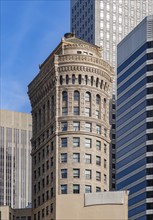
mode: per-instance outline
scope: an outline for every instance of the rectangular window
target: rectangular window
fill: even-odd
[[[42,211],[42,218],[44,218],[44,213],[45,213],[43,208]]]
[[[100,117],[100,113],[97,109],[96,111],[96,118],[99,119]]]
[[[92,131],[92,128],[91,123],[85,123],[85,131],[90,132]]]
[[[74,107],[74,115],[79,115],[79,107]]]
[[[73,140],[73,147],[79,147],[80,145],[80,138],[78,137],[74,137]]]
[[[61,130],[63,131],[67,131],[67,122],[62,122],[61,125]]]
[[[101,188],[100,187],[96,187],[96,192],[101,192]]]
[[[61,147],[67,147],[67,138],[61,138]]]
[[[101,163],[101,157],[97,156],[96,157],[96,165],[99,165],[100,167]]]
[[[96,132],[97,134],[101,134],[101,126],[97,125],[96,126]]]
[[[80,154],[78,153],[73,153],[73,162],[80,162]]]
[[[61,169],[61,177],[62,179],[67,178],[67,169]]]
[[[73,130],[75,131],[79,131],[80,129],[80,122],[73,122]]]
[[[91,139],[86,138],[85,141],[85,147],[87,148],[91,148]]]
[[[97,171],[96,172],[96,180],[99,181],[101,180],[101,173]]]
[[[91,170],[85,170],[85,179],[89,180],[90,178],[91,180]]]
[[[67,153],[61,153],[61,163],[67,163]]]
[[[61,194],[67,194],[67,185],[65,184],[66,185],[61,185]]]
[[[85,163],[87,164],[91,164],[91,154],[85,154]]]
[[[85,108],[85,115],[87,116],[91,116],[91,112],[90,108]]]
[[[79,194],[80,192],[80,185],[78,184],[73,184],[73,193],[75,194]]]
[[[73,169],[73,178],[80,178],[80,169]]]
[[[92,189],[91,191],[91,185],[85,185],[85,193],[91,193]]]
[[[108,129],[104,128],[104,136],[107,137],[107,130]]]
[[[97,150],[101,150],[101,142],[97,140],[96,141],[96,148]]]
[[[62,107],[62,115],[67,115],[68,112],[67,107]]]

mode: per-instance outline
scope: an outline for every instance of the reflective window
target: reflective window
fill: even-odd
[[[73,122],[73,130],[75,131],[79,131],[80,129],[80,122]]]
[[[67,163],[67,153],[61,153],[61,163]]]
[[[101,173],[97,171],[96,172],[96,180],[99,181],[101,180]]]
[[[67,178],[67,169],[61,169],[61,178]]]
[[[85,172],[85,179],[89,179],[88,180],[92,178],[91,173],[93,171],[86,169]]]
[[[68,92],[64,91],[62,93],[62,99],[63,101],[67,101],[67,93]]]
[[[86,92],[85,97],[85,101],[87,102],[91,102],[91,94],[88,92]]]
[[[85,147],[87,148],[91,148],[91,139],[87,138],[85,138]]]
[[[74,101],[79,101],[79,97],[80,95],[78,91],[74,91]]]
[[[63,131],[67,131],[67,122],[61,122],[61,130]]]
[[[67,138],[61,138],[61,147],[67,147]]]
[[[73,153],[73,162],[80,162],[80,153]]]
[[[67,194],[67,185],[65,184],[66,185],[61,185],[61,194]]]
[[[91,164],[91,154],[85,154],[85,163],[87,164]]]
[[[91,123],[85,123],[85,131],[90,132],[92,131],[92,127]]]
[[[97,140],[96,141],[96,148],[97,150],[101,150],[101,142]]]
[[[91,188],[92,190],[91,185],[85,185],[85,193],[91,193],[92,192]]]
[[[79,194],[80,192],[80,185],[78,184],[73,184],[73,193],[75,194]]]
[[[80,178],[80,169],[73,169],[73,178]]]
[[[78,137],[74,137],[73,140],[73,147],[79,147],[80,145],[80,138]]]

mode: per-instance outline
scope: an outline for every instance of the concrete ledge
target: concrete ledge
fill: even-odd
[[[117,204],[124,204],[125,202],[125,193],[128,193],[128,191],[115,191],[113,192],[103,192],[93,193],[89,193],[85,194],[84,198],[84,202],[85,206],[99,205],[114,204],[114,205]]]

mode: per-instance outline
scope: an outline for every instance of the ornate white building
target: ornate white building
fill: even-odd
[[[86,42],[77,38],[72,34],[66,34],[61,42],[40,67],[40,72],[33,81],[29,84],[29,96],[32,107],[33,128],[32,149],[32,155],[33,197],[32,201],[33,205],[33,214],[34,220],[39,219],[55,219],[57,196],[64,194],[77,194],[92,193],[109,190],[109,153],[110,135],[109,112],[109,103],[112,95],[113,69],[110,65],[101,58],[101,48]]]

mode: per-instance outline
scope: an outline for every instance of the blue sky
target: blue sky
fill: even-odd
[[[1,54],[0,59],[1,63],[0,78],[0,109],[5,109],[10,110],[30,113],[31,108],[27,93],[27,86],[36,75],[39,69],[38,67],[57,45],[61,40],[61,38],[65,33],[70,31],[70,0],[26,0],[28,1],[20,0],[3,0],[1,4]]]

